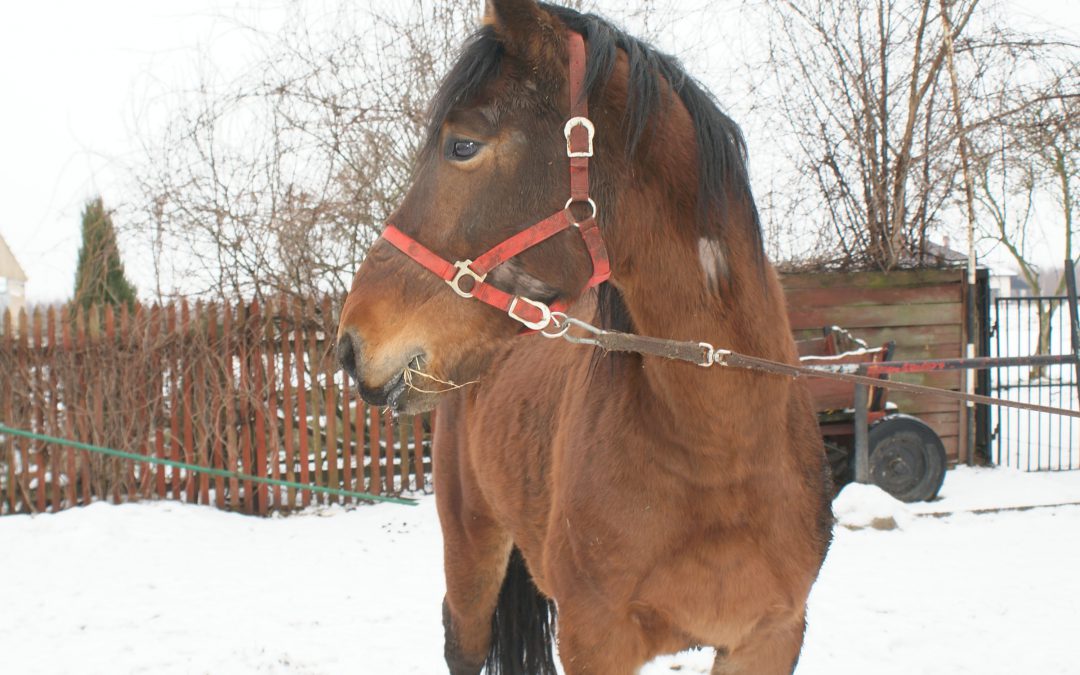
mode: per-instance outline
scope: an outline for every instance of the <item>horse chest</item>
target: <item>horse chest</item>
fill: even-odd
[[[784,566],[768,553],[776,543],[749,533],[757,531],[748,521],[749,511],[741,507],[751,499],[736,488],[688,487],[677,475],[666,479],[664,471],[642,469],[629,460],[619,467],[596,467],[586,460],[573,467],[574,475],[565,481],[566,489],[557,496],[549,532],[547,560],[555,596],[576,594],[585,589],[621,607],[623,611],[671,626],[673,630],[700,638],[718,635],[732,637],[731,607],[737,606],[751,615],[794,604],[797,589],[787,587]]]
[[[557,495],[550,524],[549,539],[558,544],[549,550],[560,551],[565,563],[589,577],[611,579],[623,586],[622,595],[632,593],[651,579],[658,579],[671,571],[676,579],[684,569],[699,568],[693,578],[708,576],[703,572],[724,557],[732,522],[726,518],[699,508],[709,500],[655,477],[651,482],[633,470],[609,483],[594,482],[588,472],[581,472],[576,480],[568,483],[570,490]]]
[[[598,518],[587,512],[564,514],[562,527],[549,550],[561,553],[547,560],[555,598],[590,596],[609,605],[615,614],[631,617],[649,631],[676,640],[685,640],[683,647],[696,643],[733,644],[742,639],[745,627],[775,612],[795,607],[799,590],[785,583],[785,572],[774,565],[760,543],[736,530],[671,521],[669,512],[644,506],[636,511],[623,513],[621,518]]]

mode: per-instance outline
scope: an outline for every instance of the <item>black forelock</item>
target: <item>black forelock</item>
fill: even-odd
[[[464,46],[456,62],[442,82],[430,104],[428,132],[425,149],[431,149],[438,141],[439,129],[453,110],[473,100],[485,85],[497,78],[500,72],[505,50],[491,26],[485,25],[472,34]]]
[[[663,112],[663,80],[667,81],[685,106],[694,125],[698,150],[698,236],[719,240],[723,219],[716,217],[724,208],[728,198],[742,200],[750,212],[749,234],[756,249],[763,258],[760,226],[749,183],[746,146],[738,125],[721,110],[715,98],[687,73],[677,59],[620,30],[603,18],[562,7],[541,3],[541,7],[555,16],[569,28],[585,36],[588,52],[584,91],[591,97],[606,85],[615,67],[618,49],[624,51],[628,57],[627,153],[632,156],[648,131],[650,119]],[[485,25],[473,34],[465,45],[459,58],[441,85],[431,104],[427,148],[437,143],[438,131],[452,110],[473,100],[485,85],[498,77],[506,51],[490,25]]]

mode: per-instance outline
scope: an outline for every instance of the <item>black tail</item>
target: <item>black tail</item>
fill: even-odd
[[[485,664],[487,675],[556,675],[556,663],[552,648],[555,636],[556,609],[553,601],[545,597],[536,587],[519,550],[515,547],[512,551],[492,622],[492,645]]]

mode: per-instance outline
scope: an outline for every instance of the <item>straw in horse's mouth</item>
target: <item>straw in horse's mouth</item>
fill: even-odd
[[[472,381],[461,384],[458,384],[451,381],[443,380],[422,370],[423,366],[422,356],[416,355],[409,363],[402,373],[405,387],[419,393],[428,394],[439,394],[459,389],[472,384],[476,384],[478,381]],[[430,390],[421,388],[415,383],[416,378],[422,378],[444,387],[436,390]]]

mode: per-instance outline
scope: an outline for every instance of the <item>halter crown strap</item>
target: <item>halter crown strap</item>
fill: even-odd
[[[581,293],[610,278],[610,266],[605,245],[597,224],[597,205],[589,195],[589,161],[594,153],[595,128],[588,116],[588,101],[584,89],[586,58],[584,40],[580,34],[572,32],[568,33],[570,116],[564,127],[570,170],[570,198],[563,209],[501,242],[475,259],[450,263],[389,223],[380,237],[448,283],[455,292],[465,298],[474,298],[501,310],[531,330],[542,330],[551,324],[553,311],[560,312],[566,308],[561,302],[550,306],[500,290],[485,281],[491,270],[528,249],[571,227],[578,228],[591,260],[593,272]],[[577,221],[572,210],[575,204],[587,206],[592,212],[583,220]]]

